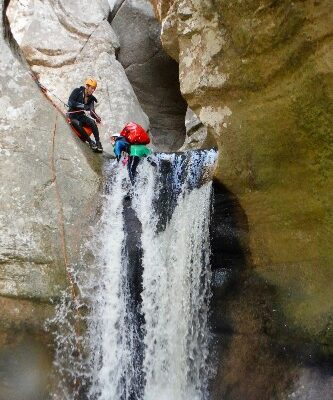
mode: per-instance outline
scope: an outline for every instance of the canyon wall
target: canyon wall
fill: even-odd
[[[179,74],[182,95],[209,131],[205,146],[218,145],[219,159],[216,177],[236,199],[247,220],[248,238],[248,256],[240,292],[234,286],[227,296],[230,307],[224,310],[232,322],[228,329],[234,330],[230,345],[229,370],[219,377],[225,384],[224,389],[231,398],[281,398],[271,393],[275,382],[283,385],[282,372],[287,366],[271,368],[271,384],[260,393],[250,389],[251,385],[237,374],[241,366],[245,373],[247,363],[251,365],[256,358],[249,345],[240,347],[244,333],[253,348],[273,348],[278,342],[277,351],[301,354],[309,364],[327,362],[331,365],[333,353],[333,304],[331,298],[333,287],[333,222],[332,218],[333,148],[333,4],[329,1],[289,1],[161,0],[152,0],[156,14],[162,23],[161,37],[164,48],[179,62]],[[328,398],[323,395],[296,390],[292,398]],[[258,375],[254,372],[251,379],[263,388],[264,367]],[[285,386],[292,385],[300,371],[294,372],[294,378],[284,382]],[[263,354],[260,361],[268,368]],[[244,363],[237,362],[237,353]],[[259,296],[260,290],[268,296]]]

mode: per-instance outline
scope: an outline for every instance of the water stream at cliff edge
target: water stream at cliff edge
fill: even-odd
[[[84,318],[86,327],[80,345],[85,348],[84,355],[78,360],[76,354],[69,362],[68,352],[74,344],[65,346],[63,342],[70,340],[70,334],[59,333],[57,340],[60,345],[56,357],[56,367],[64,375],[79,383],[85,382],[84,400],[204,400],[208,399],[208,382],[212,372],[209,360],[209,341],[208,316],[211,277],[209,225],[210,221],[212,186],[211,177],[217,153],[212,150],[172,154],[160,154],[155,156],[156,166],[152,166],[147,160],[142,160],[138,168],[135,186],[131,187],[126,169],[121,163],[110,162],[106,171],[108,178],[105,192],[102,218],[90,245],[96,260],[95,268],[78,275],[77,280],[89,310]],[[63,303],[58,308],[58,322],[67,318],[66,307]],[[73,398],[69,389],[61,398]],[[130,191],[131,200],[126,197]]]

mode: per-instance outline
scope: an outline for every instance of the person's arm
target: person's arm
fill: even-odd
[[[69,98],[68,103],[69,107],[72,108],[80,109],[84,110],[84,104],[78,101],[79,94],[80,92],[80,88],[77,88],[73,90]]]
[[[119,161],[121,157],[121,151],[120,142],[118,141],[117,140],[114,146],[114,152],[117,160],[119,163]]]
[[[128,154],[129,156],[130,150],[130,145],[126,140],[122,140],[120,141],[121,145],[121,151]]]
[[[101,121],[101,119],[97,114],[95,110],[95,106],[94,103],[98,101],[97,100],[94,96],[93,98],[89,105],[90,115],[93,119],[95,119],[97,123],[100,123]]]
[[[94,119],[95,119],[97,123],[101,123],[101,119],[100,116],[97,115],[95,111],[91,110],[90,111],[90,116]]]

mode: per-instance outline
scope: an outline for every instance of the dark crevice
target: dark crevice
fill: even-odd
[[[132,67],[139,67],[143,66],[147,64],[155,57],[160,53],[162,53],[162,49],[159,48],[149,57],[142,63],[133,63],[129,65],[125,66],[123,64],[123,66],[126,72],[128,70]]]
[[[111,24],[113,20],[116,16],[118,12],[122,6],[123,4],[126,0],[117,0],[117,1],[113,7],[113,8],[110,13],[108,17],[108,20],[110,24]]]
[[[214,194],[211,226],[212,266],[213,271],[222,268],[226,268],[234,272],[239,271],[250,264],[250,256],[248,238],[248,223],[246,215],[237,198],[222,184],[215,180],[213,184],[213,192]]]
[[[183,145],[186,133],[185,122],[187,103],[181,95],[179,79],[179,65],[165,53],[160,40],[160,23],[153,15],[149,15],[124,0],[118,0],[111,13],[108,20],[120,40],[120,48],[116,55],[117,60],[121,63],[131,84],[143,111],[149,118],[152,141],[156,149],[163,151],[177,150]]]
[[[7,9],[10,3],[10,0],[4,0],[2,14],[3,36],[5,40],[8,44],[10,49],[11,49],[12,53],[19,61],[24,62],[25,65],[26,63],[25,59],[23,56],[19,46],[17,42],[12,33],[9,20],[7,16]]]

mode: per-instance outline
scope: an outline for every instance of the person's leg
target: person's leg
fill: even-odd
[[[84,114],[81,118],[81,122],[92,129],[92,130],[96,143],[100,141],[99,138],[99,131],[97,126],[95,122],[92,118],[90,118],[85,115]]]
[[[85,124],[91,128],[94,136],[97,148],[96,150],[99,152],[103,152],[103,148],[101,143],[99,139],[99,131],[97,126],[94,120],[86,116],[82,116],[84,117],[84,124]]]
[[[131,181],[132,185],[133,184],[131,174],[131,168],[133,160],[133,156],[129,156],[128,163],[127,161],[127,166],[129,177]]]
[[[71,118],[71,123],[74,128],[78,131],[83,141],[91,142],[91,140],[89,136],[85,131],[83,128],[82,121],[78,119],[74,118]]]
[[[135,177],[137,168],[140,161],[140,157],[136,156],[134,156],[134,160],[132,165],[132,169],[133,177]]]
[[[130,179],[132,184],[134,185],[136,170],[140,160],[140,157],[136,156],[131,156],[130,158],[129,156],[128,166],[128,170]]]

